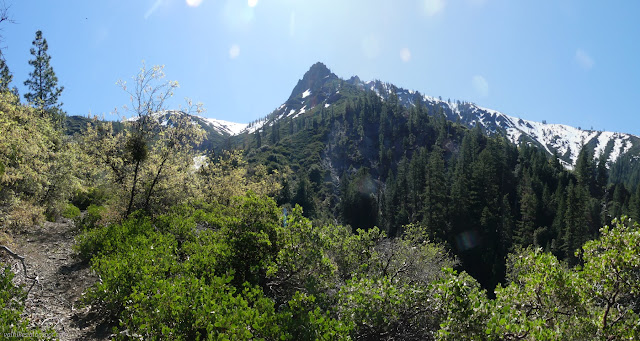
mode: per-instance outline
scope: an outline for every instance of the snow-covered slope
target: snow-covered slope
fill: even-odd
[[[244,123],[238,123],[195,115],[176,110],[166,110],[152,114],[159,122],[163,126],[170,124],[171,115],[189,115],[193,121],[202,125],[205,125],[211,128],[218,133],[222,135],[229,136],[237,135],[245,129],[249,125]],[[137,121],[137,117],[126,118],[126,121],[130,122]]]
[[[222,120],[211,118],[199,117],[202,119],[208,124],[219,132],[224,135],[237,135],[245,129],[249,125],[244,123],[238,123]]]
[[[573,167],[583,146],[589,148],[593,155],[599,157],[602,153],[607,159],[609,165],[632,150],[640,148],[640,137],[629,134],[604,131],[584,130],[566,125],[532,121],[518,118],[490,109],[481,107],[469,102],[454,101],[422,95],[418,92],[399,88],[392,84],[379,81],[361,82],[357,77],[353,77],[348,81],[365,90],[374,92],[383,99],[389,99],[391,94],[395,94],[400,105],[407,107],[413,107],[419,100],[426,106],[430,113],[442,112],[450,121],[458,121],[470,127],[479,124],[487,134],[500,134],[505,136],[514,144],[529,143],[539,146],[550,154],[557,154],[560,160],[569,168]]]
[[[597,158],[603,153],[607,158],[609,163],[616,161],[620,156],[628,152],[638,141],[638,137],[629,134],[601,131],[585,130],[562,124],[550,124],[520,119],[489,109],[476,106],[472,104],[472,112],[478,122],[490,133],[498,133],[497,127],[504,131],[511,142],[516,143],[535,143],[542,147],[550,154],[556,153],[569,166],[574,166],[583,145],[593,149],[593,153]]]

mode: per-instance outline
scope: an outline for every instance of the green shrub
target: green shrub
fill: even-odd
[[[135,290],[127,299],[124,313],[119,326],[123,330],[133,331],[143,339],[192,340],[277,340],[282,334],[276,321],[276,316],[273,301],[265,297],[261,289],[257,287],[246,286],[243,290],[239,291],[230,284],[232,277],[214,277],[211,282],[191,277],[178,277],[165,280],[145,279],[137,284]],[[131,337],[122,335],[123,340]]]
[[[85,293],[84,302],[106,313],[119,324],[115,339],[196,340],[325,340],[372,339],[391,334],[394,339],[428,339],[438,328],[438,316],[432,316],[431,291],[423,284],[432,268],[439,270],[441,264],[438,249],[408,237],[395,242],[387,240],[377,228],[352,234],[349,228],[330,226],[315,226],[304,217],[299,207],[294,208],[284,224],[274,200],[249,193],[231,200],[230,205],[198,203],[174,207],[165,215],[150,217],[138,210],[123,222],[85,230],[77,240],[75,249],[81,257],[89,261],[101,280]],[[432,267],[415,265],[424,262],[434,263]]]
[[[81,210],[86,210],[89,206],[94,205],[99,206],[104,204],[106,200],[106,194],[104,189],[93,187],[83,189],[75,192],[71,202]]]
[[[12,281],[14,274],[10,271],[10,267],[5,265],[4,263],[0,263],[0,334],[6,338],[8,334],[13,333],[16,335],[34,335],[31,337],[23,337],[22,340],[55,340],[56,336],[54,331],[50,329],[44,331],[39,329],[29,329],[27,321],[21,318],[24,309],[23,302],[26,297],[26,293],[18,287],[14,285]]]
[[[66,205],[66,207],[62,213],[63,218],[72,219],[78,217],[81,213],[79,208],[74,205],[70,203]]]
[[[179,263],[176,254],[177,243],[172,236],[151,232],[147,235],[139,234],[126,238],[124,234],[112,235],[106,234],[103,239],[107,242],[103,245],[103,250],[112,250],[117,252],[106,252],[92,260],[92,267],[100,275],[101,281],[88,291],[84,298],[89,302],[98,302],[108,311],[115,316],[121,313],[128,304],[131,295],[139,291],[141,287],[146,287],[157,281],[162,281],[178,272]],[[126,229],[117,229],[122,232]],[[125,237],[128,241],[120,239]]]
[[[280,340],[331,340],[348,339],[347,337],[352,331],[354,325],[331,317],[329,312],[321,309],[318,305],[314,296],[296,292],[278,314],[278,324],[283,329]]]
[[[149,219],[145,217],[140,217],[134,214],[133,216],[121,224],[112,224],[105,226],[92,229],[85,229],[85,232],[77,237],[74,249],[79,257],[84,260],[89,260],[96,256],[102,256],[109,255],[120,250],[130,250],[134,247],[131,244],[137,236],[148,236],[154,233],[154,227]],[[84,219],[90,214],[88,209]]]
[[[103,206],[90,205],[83,216],[76,216],[76,226],[83,229],[87,230],[88,229],[92,229],[97,228],[99,224],[103,217],[106,212],[106,208]]]

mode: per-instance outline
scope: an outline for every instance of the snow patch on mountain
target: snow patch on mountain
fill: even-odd
[[[265,116],[265,118],[255,121],[251,123],[243,130],[239,133],[253,133],[258,130],[262,128],[268,121],[268,120]]]
[[[303,99],[311,95],[311,93],[310,89],[307,89],[307,90],[303,92],[302,97]]]
[[[562,124],[550,124],[517,118],[493,110],[473,105],[472,111],[477,115],[479,121],[487,130],[492,132],[491,125],[487,124],[487,116],[491,116],[491,122],[506,131],[506,135],[512,143],[520,143],[525,136],[538,143],[550,154],[557,153],[560,157],[564,157],[570,161],[569,165],[574,165],[583,146],[589,144],[594,145],[594,155],[597,157],[606,151],[609,144],[614,143],[608,159],[609,163],[616,161],[622,155],[629,151],[633,147],[629,134],[585,130]]]
[[[231,135],[236,135],[243,131],[248,125],[244,123],[239,123],[222,120],[210,118],[201,117],[204,121],[215,129],[222,133],[225,133]]]
[[[615,133],[621,137],[616,139],[608,161],[613,162],[618,159],[621,155],[625,154],[630,151],[633,146],[633,144],[630,140],[628,135],[624,135],[617,133]]]
[[[598,142],[596,147],[594,150],[594,155],[597,157],[604,153],[607,146],[615,134],[616,133],[610,132],[602,132],[598,137]]]
[[[297,114],[292,117],[293,118],[295,118],[305,113],[306,111],[306,106],[307,105],[303,106]]]

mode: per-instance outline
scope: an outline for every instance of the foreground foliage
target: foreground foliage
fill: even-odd
[[[66,206],[66,201],[77,186],[77,176],[73,166],[77,147],[57,130],[49,119],[41,116],[36,109],[20,104],[17,97],[10,92],[0,92],[0,213],[0,222],[7,226],[28,226],[42,222],[46,216],[51,219],[58,217]]]
[[[430,311],[428,285],[440,276],[440,268],[454,264],[440,246],[429,243],[416,234],[389,241],[378,229],[353,233],[349,229],[338,226],[313,226],[298,207],[284,217],[273,200],[250,194],[234,198],[229,206],[203,203],[176,207],[169,214],[151,218],[136,213],[124,222],[88,231],[79,238],[77,249],[79,257],[90,259],[101,280],[87,293],[85,299],[120,322],[119,337],[125,339],[136,335],[146,339],[349,339],[365,339],[390,334],[417,339],[428,338],[435,325],[432,319],[424,320],[422,312]]]
[[[29,328],[27,321],[23,320],[21,316],[24,309],[24,301],[26,298],[26,292],[21,288],[14,285],[12,281],[15,275],[13,274],[8,266],[0,261],[0,336],[8,339],[14,337],[19,337],[24,340],[55,340],[55,333],[50,329],[45,331],[38,329],[33,329]]]
[[[390,239],[377,229],[351,231],[341,226],[314,226],[297,207],[286,215],[282,214],[273,200],[250,193],[244,196],[234,197],[228,205],[196,203],[174,207],[170,213],[152,218],[138,212],[122,223],[88,230],[78,240],[77,255],[90,261],[101,280],[85,294],[85,300],[119,322],[118,339],[197,339],[330,340],[334,339],[385,340],[524,340],[637,339],[640,335],[637,314],[640,284],[640,227],[627,220],[615,221],[613,226],[603,228],[599,239],[586,243],[577,254],[584,266],[570,268],[553,255],[534,248],[523,249],[511,255],[508,261],[508,283],[495,289],[495,299],[490,299],[475,279],[464,272],[459,273],[452,269],[456,264],[439,245],[428,242],[423,228],[409,225],[401,237]]]
[[[495,289],[495,300],[488,300],[485,295],[478,295],[476,291],[469,295],[468,285],[445,286],[444,290],[454,304],[448,311],[443,327],[439,334],[443,339],[456,340],[465,339],[512,340],[637,340],[640,336],[640,321],[638,313],[640,278],[640,226],[627,220],[614,221],[613,227],[605,226],[600,230],[601,238],[586,243],[577,253],[585,264],[581,267],[570,268],[558,261],[556,257],[539,249],[528,248],[511,255],[509,261],[509,285]]]

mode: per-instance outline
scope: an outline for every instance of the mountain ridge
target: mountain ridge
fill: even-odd
[[[298,81],[287,100],[281,105],[269,114],[247,124],[194,115],[193,119],[207,132],[208,140],[201,148],[206,149],[215,148],[225,142],[228,147],[230,138],[262,131],[281,120],[311,117],[321,110],[332,110],[332,106],[344,104],[342,100],[368,94],[378,96],[381,100],[401,107],[408,111],[418,105],[424,106],[430,115],[441,115],[451,122],[458,122],[470,128],[479,125],[486,134],[491,135],[500,134],[512,143],[519,145],[525,143],[535,145],[543,150],[549,155],[556,155],[565,168],[572,169],[583,146],[589,148],[591,155],[598,157],[602,154],[606,159],[609,168],[624,156],[625,162],[637,163],[640,158],[640,136],[621,132],[586,130],[563,124],[540,122],[514,117],[496,110],[482,107],[469,101],[449,100],[422,94],[418,91],[404,89],[393,84],[379,80],[363,81],[356,75],[345,80],[332,73],[324,63],[316,62]]]
[[[585,130],[564,124],[540,122],[519,118],[466,101],[451,101],[422,94],[418,91],[404,89],[391,83],[376,80],[363,82],[357,75],[345,80],[332,73],[324,63],[317,62],[306,72],[293,89],[288,99],[270,114],[248,124],[231,136],[254,133],[259,130],[270,126],[276,121],[288,118],[294,119],[322,108],[328,108],[342,99],[341,90],[353,92],[354,88],[366,92],[371,91],[385,101],[395,101],[408,110],[418,103],[427,107],[430,114],[442,114],[449,120],[454,122],[458,121],[470,128],[479,124],[488,135],[501,134],[514,144],[529,143],[540,147],[550,155],[556,154],[565,167],[572,168],[583,145],[590,148],[593,155],[597,157],[602,153],[607,159],[608,166],[633,150],[630,160],[640,160],[640,137],[629,133],[591,130]],[[222,129],[231,132],[229,128]]]

